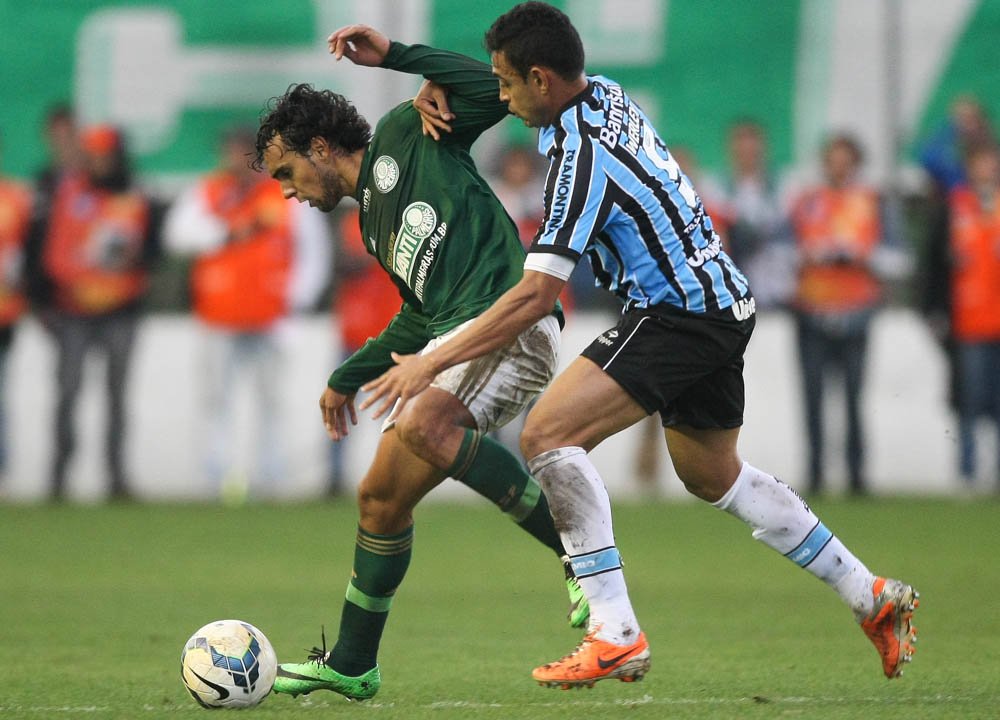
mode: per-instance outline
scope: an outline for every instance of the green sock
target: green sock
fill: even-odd
[[[377,665],[377,653],[393,596],[406,573],[412,555],[413,525],[400,533],[392,536],[372,534],[358,527],[353,571],[343,607],[338,639],[326,664],[342,674],[357,677]]]
[[[554,526],[545,496],[537,482],[526,471],[520,463],[504,446],[476,430],[466,429],[460,449],[447,474],[469,487],[495,504],[523,529],[560,556],[565,554],[561,540]]]

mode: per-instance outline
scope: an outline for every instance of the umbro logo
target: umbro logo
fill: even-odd
[[[619,335],[618,331],[615,329],[606,332],[597,338],[597,342],[604,345],[609,346],[613,346],[613,340],[617,339]]]
[[[755,314],[756,307],[755,303],[755,299],[751,297],[738,300],[732,307],[733,313],[735,318],[740,321],[746,320]]]

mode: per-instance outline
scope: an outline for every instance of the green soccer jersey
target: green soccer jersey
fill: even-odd
[[[328,385],[340,393],[349,394],[394,365],[389,352],[415,353],[432,339],[481,314],[522,277],[525,254],[515,225],[476,168],[468,149],[483,131],[507,116],[507,106],[499,102],[497,82],[488,65],[464,56],[418,45],[408,46],[393,41],[382,67],[422,75],[448,87],[450,105],[454,113],[453,132],[436,141],[422,134],[420,118],[410,101],[401,104],[380,119],[361,165],[357,195],[362,236],[368,252],[375,256],[397,286],[404,302],[399,313],[379,336],[369,341],[332,374]]]

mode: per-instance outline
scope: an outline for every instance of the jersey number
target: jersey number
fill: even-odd
[[[643,150],[657,168],[666,171],[669,177],[678,184],[678,191],[691,208],[697,207],[699,201],[696,192],[687,179],[682,173],[680,167],[669,153],[665,159],[660,155],[656,146],[656,136],[647,123],[643,128]]]

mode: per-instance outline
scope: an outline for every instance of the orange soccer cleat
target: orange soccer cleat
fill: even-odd
[[[917,629],[911,624],[913,612],[919,605],[919,593],[911,586],[897,580],[882,578],[876,578],[873,586],[874,608],[866,617],[859,618],[862,629],[881,655],[884,674],[890,679],[903,675],[902,665],[911,662],[915,647]]]
[[[575,687],[592,687],[596,681],[614,678],[627,682],[641,680],[650,667],[650,651],[644,633],[640,633],[636,642],[630,645],[617,645],[598,639],[593,631],[586,636],[573,652],[557,661],[535,668],[531,676],[545,687],[568,689]]]

